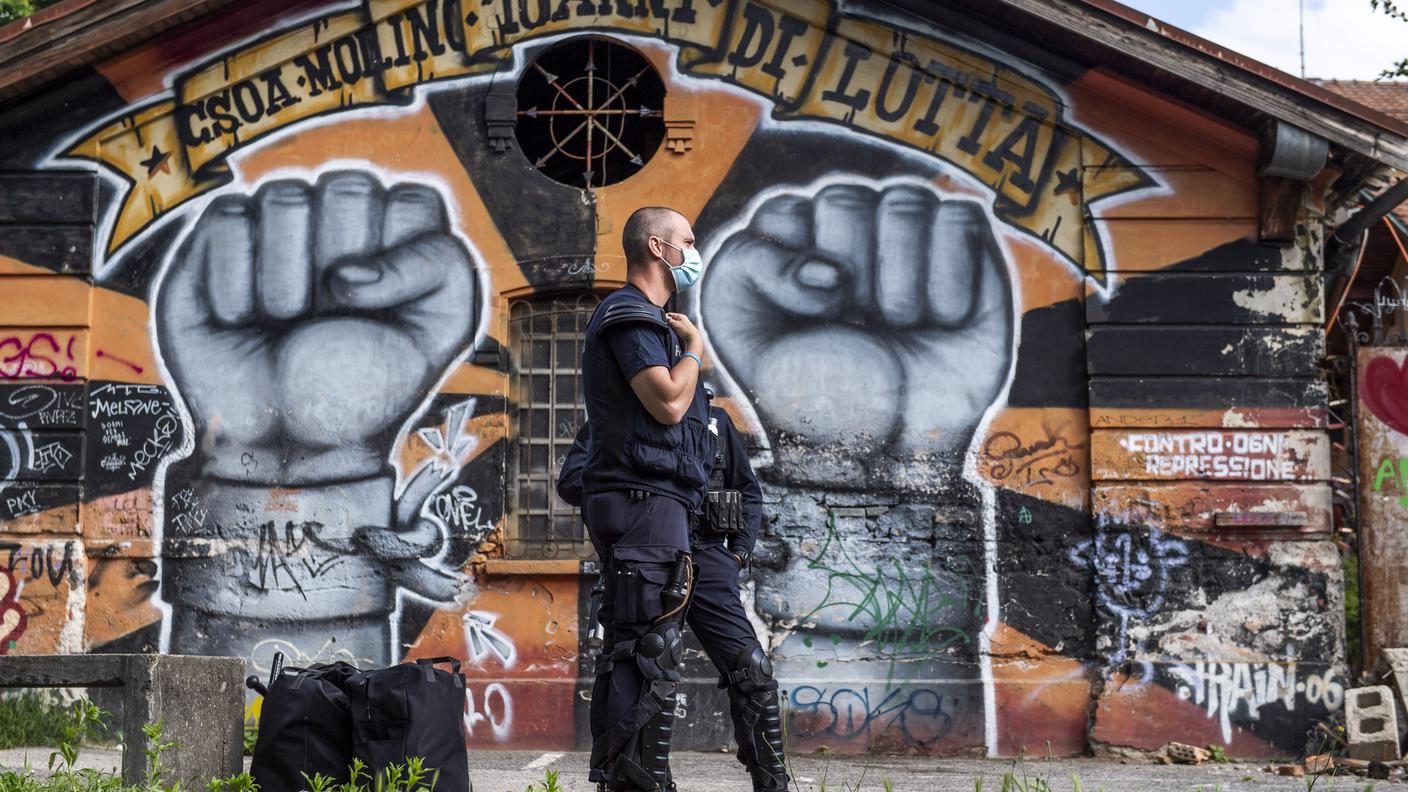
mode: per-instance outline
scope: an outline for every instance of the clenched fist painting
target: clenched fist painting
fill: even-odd
[[[450,227],[445,202],[435,188],[408,181],[385,184],[369,171],[331,170],[314,180],[266,180],[249,195],[221,195],[207,206],[170,259],[155,298],[155,333],[168,374],[194,425],[194,452],[168,473],[163,596],[173,609],[170,650],[250,656],[258,667],[274,650],[320,648],[333,638],[345,657],[383,663],[391,659],[389,615],[402,588],[437,602],[455,601],[467,584],[461,573],[424,562],[445,544],[440,525],[421,516],[422,504],[451,481],[458,464],[419,470],[398,494],[390,458],[397,436],[476,333],[481,297],[474,254]],[[332,618],[352,619],[335,627]]]
[[[777,458],[776,475],[787,482],[842,486],[853,489],[930,486],[962,468],[962,457],[982,417],[1004,385],[1011,364],[1014,310],[1010,279],[988,217],[977,201],[946,197],[927,185],[909,181],[883,186],[841,180],[809,193],[782,191],[758,202],[744,228],[729,235],[712,257],[704,279],[701,311],[709,341],[724,367],[756,409]]]

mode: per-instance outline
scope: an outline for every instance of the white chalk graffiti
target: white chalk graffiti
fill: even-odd
[[[95,388],[90,395],[89,409],[92,418],[130,416],[153,416],[168,412],[170,408],[160,387],[152,385],[136,385],[108,383]]]
[[[261,675],[267,674],[272,668],[272,660],[275,653],[282,653],[284,665],[303,668],[318,663],[331,663],[340,661],[364,668],[375,665],[373,658],[358,655],[344,647],[337,646],[335,638],[326,639],[320,647],[311,653],[302,649],[290,640],[274,638],[261,641],[254,645],[250,658],[251,668]]]
[[[42,474],[54,470],[63,470],[73,458],[73,454],[62,446],[60,442],[55,441],[34,449],[31,458],[31,468],[36,472]]]
[[[16,518],[39,512],[40,508],[37,498],[37,490],[30,489],[12,497],[6,497],[6,506],[11,518]]]
[[[484,689],[481,698],[483,705],[482,709],[476,706],[474,691],[471,687],[466,687],[467,708],[464,717],[466,731],[472,738],[477,724],[487,722],[495,740],[501,742],[507,740],[511,733],[513,718],[513,707],[512,698],[507,688],[502,683],[489,683]]]
[[[459,470],[478,446],[478,438],[470,427],[476,400],[469,399],[446,408],[445,415],[446,432],[442,433],[439,427],[427,427],[418,430],[417,434],[436,454],[422,464],[440,471],[454,472]]]
[[[452,534],[477,531],[482,530],[486,532],[492,528],[492,523],[482,520],[483,508],[478,501],[478,493],[471,487],[460,484],[449,490],[437,493],[432,500],[427,502],[427,507],[433,516],[437,520]]]
[[[499,614],[475,610],[466,611],[463,620],[467,650],[467,659],[474,664],[481,664],[488,655],[492,654],[498,658],[505,669],[512,668],[516,662],[516,646],[511,637],[495,627]]]
[[[1244,433],[1198,432],[1185,434],[1155,433],[1131,434],[1119,439],[1120,446],[1132,453],[1144,454],[1144,472],[1163,478],[1180,475],[1191,477],[1222,479],[1278,480],[1295,478],[1294,464],[1288,459],[1279,458],[1286,446],[1286,435],[1276,433]]]
[[[120,421],[106,421],[102,423],[102,443],[118,447],[126,447],[130,445],[130,438],[123,430],[125,425]]]
[[[173,414],[166,414],[158,419],[151,435],[133,455],[129,469],[129,479],[135,481],[146,468],[163,457],[171,450],[175,436],[180,427],[178,419]]]
[[[79,391],[60,389],[45,385],[26,385],[10,391],[8,397],[0,402],[0,419],[19,422],[36,417],[42,425],[77,425],[80,421],[79,414],[82,408],[82,397]]]
[[[1344,686],[1328,672],[1324,675],[1310,674],[1302,681],[1297,680],[1297,663],[1236,663],[1199,661],[1191,665],[1179,664],[1168,668],[1177,685],[1178,697],[1204,707],[1208,718],[1219,718],[1223,742],[1230,742],[1232,738],[1232,718],[1241,710],[1249,720],[1260,720],[1260,708],[1279,702],[1289,711],[1295,711],[1298,697],[1311,706],[1318,705],[1333,713],[1343,704]]]

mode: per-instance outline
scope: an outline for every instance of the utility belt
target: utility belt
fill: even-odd
[[[734,489],[710,490],[706,495],[696,532],[702,537],[709,538],[734,536],[743,532],[742,492]]]

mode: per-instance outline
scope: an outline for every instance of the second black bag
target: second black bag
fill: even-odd
[[[439,771],[434,792],[463,792],[469,788],[468,761],[464,724],[465,684],[458,660],[446,656],[357,673],[344,683],[350,702],[354,755],[365,763],[369,772],[375,774],[388,765],[406,763],[409,758],[421,757],[424,767]],[[450,673],[434,667],[440,663],[451,664]]]

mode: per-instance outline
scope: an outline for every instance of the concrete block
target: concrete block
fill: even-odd
[[[1399,731],[1392,688],[1381,685],[1351,689],[1346,693],[1345,714],[1349,758],[1365,760],[1390,761],[1399,759]]]
[[[1391,686],[1397,695],[1400,704],[1408,706],[1408,677],[1408,648],[1384,648],[1380,650],[1372,675],[1374,681]]]
[[[147,770],[144,752],[152,743],[142,730],[145,725],[162,722],[162,741],[176,744],[160,757],[167,781],[179,781],[183,788],[204,788],[203,779],[227,777],[242,770],[245,662],[242,658],[133,654],[129,655],[61,655],[0,657],[0,687],[121,687],[123,700],[121,727],[125,739],[121,770],[125,785],[142,785]]]

